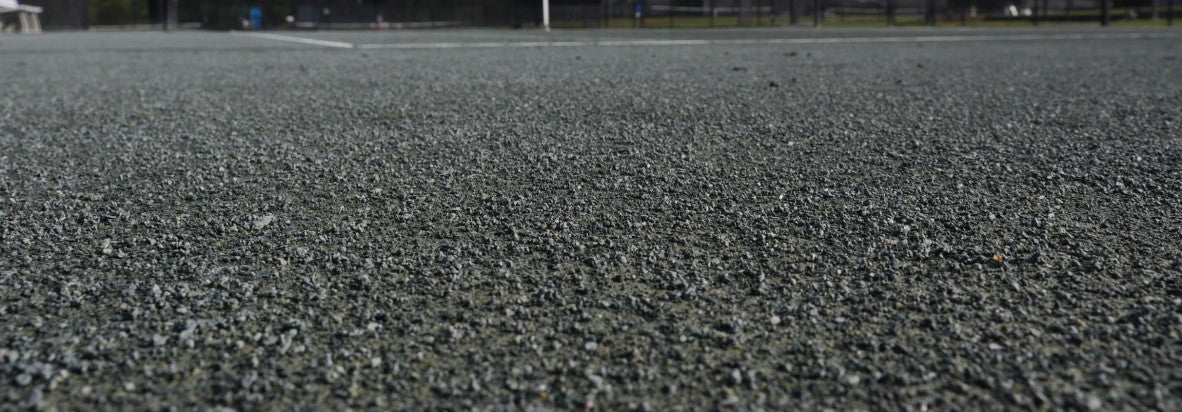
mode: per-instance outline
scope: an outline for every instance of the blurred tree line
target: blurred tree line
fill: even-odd
[[[385,22],[461,21],[466,24],[481,25],[494,25],[530,22],[540,18],[540,0],[253,0],[177,0],[177,7],[179,22],[199,22],[207,28],[236,28],[252,7],[259,7],[262,12],[264,28],[281,28],[288,25],[288,15],[298,20],[328,23],[355,23],[376,21],[379,15]],[[68,4],[55,4],[49,8],[81,8],[88,11],[85,25],[119,25],[159,23],[167,0],[41,0],[40,3],[72,3]],[[29,0],[28,3],[38,3],[38,0]],[[558,4],[565,0],[552,0]]]
[[[89,14],[91,23],[97,25],[123,25],[145,23],[151,22],[148,7],[148,1],[140,0],[90,0]]]

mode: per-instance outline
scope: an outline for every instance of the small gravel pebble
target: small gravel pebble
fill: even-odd
[[[275,218],[273,215],[263,215],[261,216],[257,216],[252,219],[250,224],[252,229],[257,230],[263,229],[267,226],[272,223]]]
[[[32,409],[41,409],[45,407],[45,402],[43,392],[40,388],[33,388],[28,394],[25,399],[25,405]]]

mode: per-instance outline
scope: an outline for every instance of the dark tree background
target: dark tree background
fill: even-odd
[[[286,17],[291,16],[323,23],[359,23],[374,22],[379,13],[386,22],[423,22],[438,21],[457,22],[467,25],[507,25],[532,23],[540,19],[540,0],[254,0],[178,0],[178,21],[183,22],[199,22],[209,28],[232,28],[237,26],[253,5],[263,8],[263,28],[278,28],[287,26]],[[22,0],[21,3],[42,6],[45,10],[42,16],[43,26],[48,29],[75,29],[98,25],[121,25],[159,23],[162,18],[162,10],[166,0]],[[552,0],[560,4],[564,0]]]

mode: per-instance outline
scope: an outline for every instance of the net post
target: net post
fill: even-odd
[[[549,0],[542,0],[542,6],[543,20],[544,29],[547,33],[551,30],[550,23],[550,9]]]

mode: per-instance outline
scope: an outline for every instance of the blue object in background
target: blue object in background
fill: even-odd
[[[261,26],[262,12],[261,7],[257,6],[251,6],[249,10],[249,17],[250,25],[252,30],[258,30]]]

